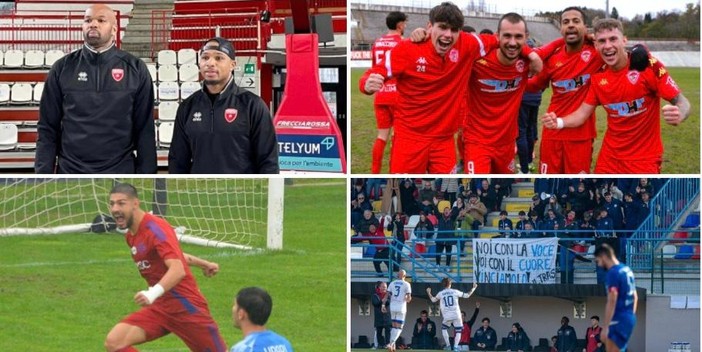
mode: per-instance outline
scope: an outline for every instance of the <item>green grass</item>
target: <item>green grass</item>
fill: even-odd
[[[670,73],[690,102],[692,109],[691,115],[683,125],[676,127],[670,126],[662,122],[662,137],[665,150],[663,160],[662,173],[671,174],[699,174],[700,166],[700,68],[669,68]],[[358,90],[358,82],[365,69],[352,69],[351,78],[351,137],[353,141],[351,148],[352,173],[370,173],[371,151],[376,135],[376,127],[373,108],[373,96],[366,96]],[[603,108],[597,107],[597,124],[598,136],[595,142],[593,160],[593,167],[600,149],[606,126],[606,118]],[[544,93],[539,114],[543,114],[550,101],[551,90],[547,89]],[[388,144],[384,159],[382,172],[387,174],[390,147]],[[539,153],[539,143],[536,147],[537,161]],[[541,135],[541,126],[539,122],[539,135]]]
[[[213,278],[205,278],[200,271],[194,270],[194,275],[226,342],[230,346],[242,339],[241,333],[231,323],[232,296],[241,288],[254,285],[265,287],[273,296],[274,308],[268,327],[287,337],[297,351],[346,351],[346,205],[346,186],[344,180],[295,180],[295,186],[286,186],[284,224],[284,247],[283,251],[257,253],[182,245],[183,250],[219,263],[222,271]],[[145,283],[135,268],[122,235],[70,234],[72,235],[0,238],[0,351],[101,351],[105,336],[114,324],[138,308],[132,301],[134,293],[145,288]],[[170,336],[139,346],[140,351],[188,351],[176,336]],[[328,184],[316,186],[320,182]]]

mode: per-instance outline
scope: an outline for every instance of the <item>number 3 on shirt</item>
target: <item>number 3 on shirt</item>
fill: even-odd
[[[400,288],[401,288],[400,285],[395,285],[395,292],[394,296],[398,297],[399,296]]]

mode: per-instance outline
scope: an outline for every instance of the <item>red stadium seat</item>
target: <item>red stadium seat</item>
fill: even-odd
[[[698,244],[693,246],[694,248],[694,252],[691,258],[692,259],[700,260],[700,245]]]

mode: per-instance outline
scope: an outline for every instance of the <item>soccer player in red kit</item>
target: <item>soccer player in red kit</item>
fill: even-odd
[[[135,263],[141,275],[147,282],[149,289],[138,292],[134,295],[134,302],[142,307],[138,312],[133,313],[112,328],[105,341],[105,349],[109,352],[132,352],[137,350],[132,346],[159,338],[172,332],[184,341],[191,351],[201,351],[222,352],[226,351],[226,344],[222,338],[216,324],[210,314],[207,303],[198,288],[188,264],[202,268],[206,276],[214,275],[218,270],[217,265],[191,255],[186,254],[181,251],[174,231],[170,225],[163,219],[147,213],[140,209],[137,191],[132,185],[122,183],[115,186],[110,193],[110,212],[119,228],[128,230],[125,237]]]
[[[594,46],[586,40],[586,15],[579,7],[568,7],[561,12],[560,31],[566,44],[558,47],[554,53],[544,60],[544,70],[530,79],[527,91],[541,91],[551,84],[552,96],[547,112],[553,112],[559,116],[564,116],[576,110],[585,99],[591,82],[592,75],[604,65],[602,58],[598,55]],[[577,128],[558,130],[543,128],[540,150],[540,174],[567,174],[590,173],[594,140],[596,136],[596,121],[594,111],[583,124]],[[539,49],[534,49],[543,57]]]
[[[496,37],[488,35],[479,36],[460,32],[463,25],[463,15],[456,5],[445,2],[430,10],[429,40],[416,43],[404,41],[387,53],[382,66],[376,66],[367,71],[359,82],[359,88],[365,94],[372,94],[381,88],[385,79],[396,77],[398,94],[394,112],[394,134],[391,152],[390,173],[450,173],[456,164],[454,136],[460,124],[460,103],[455,102],[456,97],[465,97],[469,75],[475,60],[497,45]],[[533,67],[537,72],[541,67],[541,61],[537,54],[527,50]]]
[[[690,112],[690,103],[682,94],[674,81],[662,65],[652,65],[641,72],[629,69],[629,58],[624,48],[626,43],[621,22],[614,19],[604,19],[594,23],[595,47],[608,67],[593,76],[592,83],[585,100],[576,111],[562,118],[552,111],[541,117],[545,127],[558,129],[581,126],[594,111],[597,105],[602,105],[606,110],[608,124],[596,165],[594,173],[623,174],[627,173],[646,174],[660,173],[663,150],[660,127],[660,97],[668,101],[673,105],[665,105],[662,109],[663,118],[666,123],[676,126],[686,119]]]
[[[485,57],[476,60],[471,74],[469,88],[468,113],[463,124],[463,139],[465,162],[464,171],[469,174],[514,173],[515,143],[518,133],[517,119],[522,95],[526,88],[528,79],[528,68],[524,59],[520,58],[522,47],[526,47],[526,41],[528,32],[526,23],[520,14],[508,13],[503,15],[498,23],[497,34],[500,48],[489,51]]]
[[[384,81],[383,87],[375,94],[374,107],[378,132],[377,137],[374,143],[372,153],[372,162],[371,173],[376,174],[380,173],[384,151],[393,121],[393,116],[392,109],[396,102],[397,92],[396,83],[394,77]],[[375,41],[371,50],[372,55],[373,65],[381,65],[386,52],[392,50],[402,39],[406,25],[407,17],[405,13],[394,11],[388,14],[386,18],[386,24],[389,30],[388,33]]]

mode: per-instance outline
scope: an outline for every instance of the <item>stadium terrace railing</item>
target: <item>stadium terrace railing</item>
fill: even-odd
[[[67,53],[80,48],[83,44],[82,24],[85,12],[79,11],[67,11],[63,13],[55,11],[33,11],[27,14],[17,13],[0,14],[0,50],[16,49],[21,50],[61,50]],[[123,16],[119,11],[115,11],[117,18],[116,46],[120,47],[122,31],[121,22]]]
[[[649,204],[650,213],[644,220],[632,237],[646,239],[657,239],[661,238],[673,228],[680,220],[682,216],[688,214],[690,206],[696,201],[699,196],[700,190],[700,178],[686,179],[673,178],[666,182],[663,186],[651,200]]]
[[[685,229],[689,234],[688,238],[681,239],[671,237],[676,231],[665,231],[665,238],[626,238],[634,231],[615,231],[620,237],[600,236],[596,238],[590,237],[595,231],[571,230],[532,230],[535,238],[559,236],[559,256],[556,261],[559,275],[581,273],[587,276],[596,273],[593,252],[595,243],[607,242],[621,249],[619,258],[633,269],[641,283],[640,287],[646,287],[650,293],[665,293],[676,285],[682,285],[681,281],[690,281],[699,287],[700,271],[700,229]],[[373,259],[377,246],[367,241],[378,237],[352,236],[351,279],[392,279],[394,269],[402,267],[415,282],[437,281],[446,276],[457,282],[473,282],[473,264],[472,245],[473,237],[484,238],[486,230],[454,230],[456,237],[451,239],[436,239],[437,231],[431,232],[429,237],[409,239],[403,244],[386,237],[389,250],[389,259]],[[435,243],[442,240],[453,244],[451,266],[435,265],[436,255],[441,255],[435,251]],[[369,264],[380,261],[382,273],[377,273],[369,268]],[[629,259],[643,253],[649,260],[645,262],[640,260],[631,263]],[[574,256],[568,260],[561,260],[561,256],[566,248]],[[499,231],[509,236],[524,231]],[[417,244],[422,244],[426,249],[426,253],[419,250]],[[464,244],[464,251],[459,253],[460,242]],[[675,246],[675,252],[670,252],[670,247],[664,244]],[[574,278],[566,277],[566,282],[573,282]],[[402,263],[396,260],[399,253]],[[598,280],[593,275],[592,284]],[[392,270],[386,270],[387,262]],[[559,276],[555,283],[561,283]],[[560,237],[566,234],[570,237]]]

